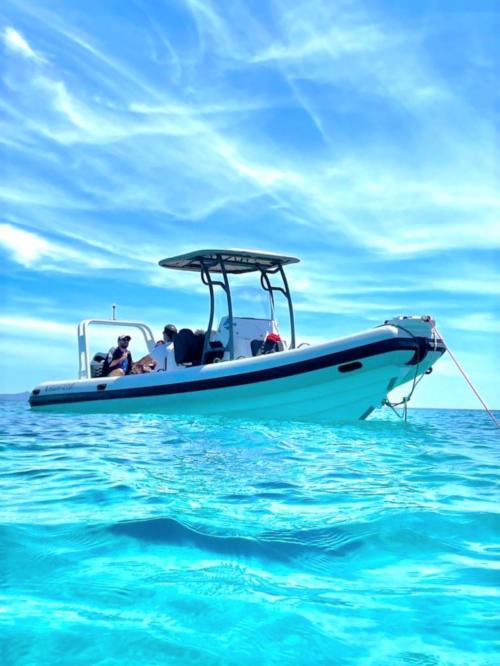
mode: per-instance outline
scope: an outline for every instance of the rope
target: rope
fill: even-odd
[[[483,399],[462,367],[452,352],[442,336],[436,328],[436,332],[439,336],[443,342],[451,358],[478,399],[481,403],[484,408],[497,428],[500,429],[500,425],[498,421],[494,415],[488,407]]]
[[[422,374],[417,380],[419,365],[421,364],[417,364],[413,380],[412,387],[408,395],[404,397],[398,402],[392,402],[387,399],[388,398],[384,399],[383,404],[390,407],[395,414],[400,418],[402,418],[407,422],[407,406],[414,392],[416,387],[423,378],[427,373]],[[403,415],[399,414],[395,408],[403,404]]]

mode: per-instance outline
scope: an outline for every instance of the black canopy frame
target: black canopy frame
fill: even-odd
[[[233,304],[228,274],[255,272],[260,272],[260,282],[262,289],[269,294],[273,316],[275,307],[274,292],[280,292],[285,298],[288,305],[291,338],[290,349],[295,349],[295,321],[291,293],[283,266],[290,263],[296,263],[300,260],[293,257],[245,250],[203,250],[159,261],[161,266],[178,270],[199,271],[202,283],[209,288],[210,307],[209,318],[204,343],[201,362],[204,363],[208,354],[213,351],[210,342],[210,335],[213,326],[215,314],[215,287],[222,289],[226,296],[229,329],[228,342],[223,351],[229,353],[230,360],[234,360],[234,331]],[[273,285],[270,276],[280,275],[282,285]],[[216,279],[214,275],[220,275],[222,279]]]

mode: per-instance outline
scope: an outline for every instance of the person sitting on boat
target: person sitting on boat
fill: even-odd
[[[177,330],[176,326],[172,324],[167,324],[163,330],[163,339],[157,342],[154,349],[148,354],[137,361],[134,365],[133,372],[137,374],[154,371],[165,371],[169,367],[176,365],[175,361],[174,346],[173,340]]]
[[[132,336],[126,335],[120,335],[117,340],[118,346],[110,350],[105,360],[103,367],[103,376],[121,376],[131,374],[133,364],[131,352],[127,349]]]

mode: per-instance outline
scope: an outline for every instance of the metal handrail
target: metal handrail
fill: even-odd
[[[88,319],[80,322],[77,329],[78,343],[79,367],[79,379],[91,379],[89,355],[89,348],[87,336],[87,330],[90,325],[96,325],[117,326],[131,328],[138,328],[143,334],[148,351],[149,353],[154,349],[155,343],[154,337],[151,328],[147,325],[141,322],[117,320],[113,319]]]

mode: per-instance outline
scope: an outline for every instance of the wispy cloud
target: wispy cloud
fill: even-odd
[[[435,165],[424,161],[412,166],[398,155],[383,156],[378,142],[366,144],[362,153],[356,148],[348,157],[336,144],[333,124],[319,95],[311,96],[302,90],[304,80],[320,86],[329,99],[335,87],[343,84],[381,99],[397,99],[406,106],[424,98],[428,101],[439,91],[439,104],[453,111],[460,103],[418,55],[421,47],[416,35],[384,25],[365,12],[333,10],[321,2],[287,9],[277,4],[279,20],[272,30],[258,29],[256,44],[237,40],[222,14],[210,3],[193,2],[188,5],[204,38],[204,48],[215,48],[220,56],[217,66],[223,75],[229,67],[250,71],[262,62],[272,61],[294,92],[294,98],[314,121],[329,151],[315,160],[261,140],[259,145],[248,133],[248,120],[242,116],[238,129],[226,128],[238,106],[247,114],[260,113],[246,98],[236,101],[230,89],[226,105],[218,104],[217,121],[205,113],[211,105],[210,93],[202,84],[196,101],[155,88],[79,31],[44,9],[29,9],[58,35],[100,63],[109,73],[104,79],[102,70],[93,83],[106,85],[107,98],[83,97],[51,69],[31,77],[32,91],[46,99],[40,109],[53,109],[52,117],[29,118],[29,123],[37,122],[38,134],[65,147],[83,144],[79,161],[86,167],[75,174],[82,190],[106,206],[135,207],[162,212],[182,218],[201,219],[225,207],[264,195],[272,197],[290,223],[298,216],[313,229],[319,220],[326,229],[376,252],[415,254],[450,247],[484,247],[498,244],[498,213],[500,206],[496,188],[497,165],[482,173],[479,189],[476,174],[478,160],[485,163],[485,144],[445,131],[446,166],[436,178],[444,159],[440,157]],[[130,89],[126,90],[128,101],[111,74],[117,73],[140,94],[146,92],[147,101],[130,101]],[[345,92],[334,101],[330,116],[343,122],[339,111],[346,98]],[[424,128],[440,118],[419,107]],[[471,167],[450,173],[450,157]],[[486,232],[482,237],[475,233],[478,217]],[[54,196],[56,205],[64,199]],[[89,84],[93,76],[86,70]]]
[[[30,331],[30,335],[52,339],[62,337],[74,336],[75,332],[75,327],[58,321],[54,321],[27,316],[0,316],[0,328],[5,332],[15,333],[19,334],[20,331]]]
[[[39,63],[45,62],[45,59],[40,54],[35,52],[22,34],[12,27],[8,26],[3,31],[2,36],[7,49],[26,58]]]
[[[500,318],[495,313],[482,311],[484,312],[464,313],[461,317],[453,318],[449,318],[447,321],[447,325],[459,331],[474,331],[489,334],[497,337],[500,333]]]
[[[48,253],[49,249],[49,244],[43,239],[37,235],[22,230],[3,223],[0,227],[0,244],[10,252],[14,260],[27,267],[31,266],[42,256]]]
[[[123,259],[119,260],[115,257],[108,257],[103,253],[95,253],[83,252],[79,249],[48,239],[40,235],[9,224],[0,224],[0,244],[10,255],[12,260],[27,268],[70,273],[91,269],[96,270],[100,269],[125,268],[131,265]]]

